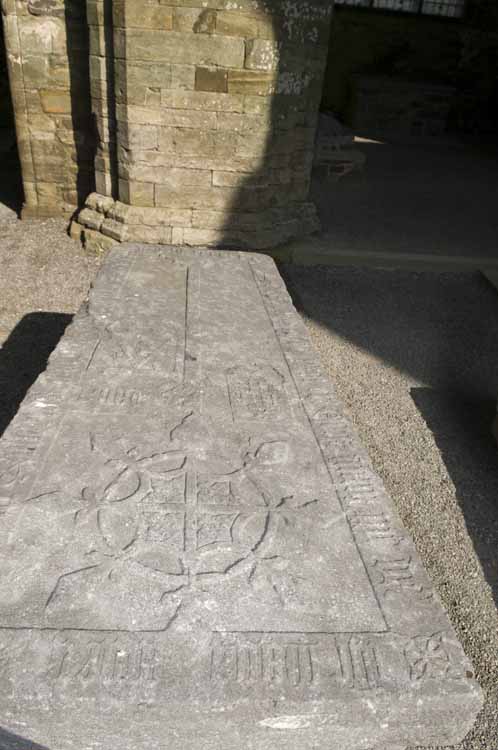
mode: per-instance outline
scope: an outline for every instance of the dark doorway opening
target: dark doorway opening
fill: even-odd
[[[23,193],[20,162],[18,153],[13,108],[7,66],[7,58],[4,39],[2,14],[0,12],[0,220],[3,206],[19,213],[23,202]]]

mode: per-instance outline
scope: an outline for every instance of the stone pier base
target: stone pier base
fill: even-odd
[[[204,245],[221,247],[228,246],[244,249],[264,250],[281,244],[297,236],[305,235],[319,230],[320,225],[314,204],[310,202],[297,203],[293,208],[271,208],[259,213],[238,214],[233,221],[225,214],[207,216],[205,211],[193,209],[174,209],[130,206],[116,200],[94,193],[89,196],[85,207],[71,226],[71,235],[82,242],[89,250],[99,252],[119,242],[141,242],[159,245],[194,246]]]

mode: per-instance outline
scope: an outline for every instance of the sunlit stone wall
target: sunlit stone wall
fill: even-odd
[[[75,55],[68,38],[70,0],[4,0],[10,25],[6,32],[8,46],[17,48],[23,59],[22,77],[16,73],[14,61],[11,65],[13,84],[17,86],[18,137],[27,144],[21,150],[28,205],[41,206],[42,185],[51,184],[49,204],[77,205],[76,181],[86,153],[74,124],[76,108],[91,105],[92,121],[84,137],[95,138],[92,154],[94,187],[71,232],[93,248],[129,240],[165,244],[207,245],[267,248],[318,228],[315,210],[308,197],[317,117],[327,56],[332,0],[165,0],[88,0],[81,22],[81,55]],[[40,109],[36,131],[30,126],[31,97],[34,90]],[[91,91],[76,79],[86,54]],[[31,65],[31,57],[43,52],[55,67]],[[35,6],[45,3],[43,12],[33,16]],[[83,47],[84,36],[89,44],[88,52]],[[59,134],[66,128],[65,144]]]

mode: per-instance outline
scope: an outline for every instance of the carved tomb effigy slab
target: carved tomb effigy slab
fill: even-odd
[[[110,253],[86,304],[76,317],[0,443],[0,728],[0,736],[22,749],[29,740],[52,750],[122,750],[214,748],[364,750],[457,742],[468,731],[481,705],[481,694],[467,660],[415,551],[338,401],[271,259],[250,254],[122,246]]]

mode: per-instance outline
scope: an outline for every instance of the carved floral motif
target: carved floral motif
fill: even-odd
[[[59,576],[46,601],[46,616],[50,621],[65,623],[71,611],[98,608],[100,599],[126,601],[127,591],[141,590],[140,597],[150,610],[141,613],[140,621],[153,628],[167,627],[188,603],[201,600],[214,587],[224,586],[229,581],[244,581],[250,592],[284,608],[291,592],[295,595],[306,582],[305,578],[289,570],[289,562],[283,552],[287,530],[295,527],[301,514],[307,514],[318,501],[301,499],[285,493],[280,484],[278,469],[288,461],[289,447],[283,440],[268,441],[246,448],[237,466],[227,475],[206,476],[199,473],[193,460],[183,451],[170,447],[152,453],[118,440],[104,448],[98,436],[89,434],[90,454],[98,469],[92,471],[93,483],[81,489],[74,513],[74,544],[85,542],[82,564],[67,570]],[[112,611],[109,618],[114,622],[118,614]]]

